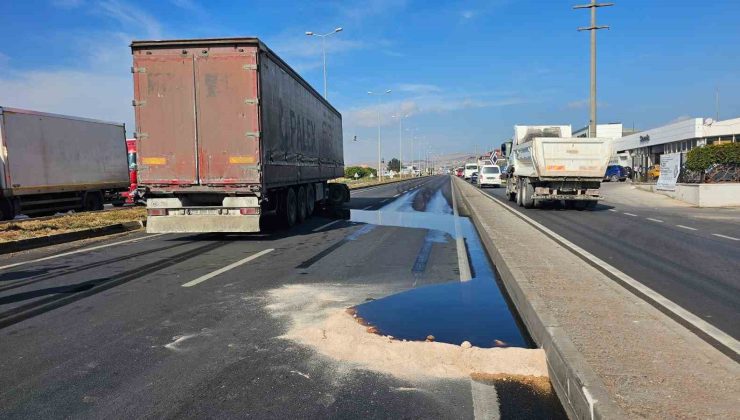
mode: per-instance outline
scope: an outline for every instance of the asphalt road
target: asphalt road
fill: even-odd
[[[335,362],[316,355],[312,350],[281,337],[289,329],[289,320],[270,311],[270,293],[294,285],[373,286],[363,297],[370,299],[425,285],[446,282],[459,276],[455,240],[433,242],[429,259],[422,271],[412,269],[425,242],[426,230],[386,226],[369,229],[348,220],[315,217],[290,231],[278,230],[260,235],[149,235],[134,233],[91,243],[63,245],[0,258],[0,418],[126,418],[141,417],[198,418],[209,417],[302,418],[334,417],[409,418],[472,418],[476,409],[469,380],[434,380],[420,385],[369,370],[337,367]],[[433,177],[355,191],[349,208],[375,210],[419,188],[442,189],[449,200],[448,177]]]
[[[734,209],[702,209],[679,205],[666,205],[661,201],[651,202],[650,196],[638,191],[632,192],[629,186],[621,183],[603,183],[602,187],[607,198],[591,211],[566,210],[559,207],[549,207],[541,209],[524,209],[507,200],[504,188],[485,189],[484,191],[531,218],[659,293],[735,338],[740,340],[740,237],[740,213]]]

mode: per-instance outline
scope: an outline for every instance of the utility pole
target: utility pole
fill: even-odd
[[[381,154],[381,117],[380,113],[381,101],[381,97],[386,94],[390,94],[391,90],[389,89],[382,92],[378,92],[368,91],[368,95],[375,95],[378,101],[377,104],[377,117],[378,139],[378,162],[377,166],[378,176],[379,181],[382,181]]]
[[[573,6],[574,9],[584,9],[589,8],[591,12],[591,25],[588,27],[579,27],[577,31],[591,31],[591,37],[590,78],[590,110],[589,133],[589,137],[596,137],[597,117],[596,80],[596,31],[602,29],[609,29],[609,26],[598,26],[596,23],[596,8],[603,7],[613,6],[615,3],[596,3],[596,0],[591,0],[591,4]]]

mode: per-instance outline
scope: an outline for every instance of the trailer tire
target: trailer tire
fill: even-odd
[[[595,208],[599,202],[594,200],[595,201],[587,201],[586,207],[584,207],[588,210],[591,210]]]
[[[306,185],[306,217],[309,218],[314,214],[315,209],[316,197],[314,185],[310,183]]]
[[[82,211],[88,211],[103,210],[104,206],[103,205],[103,201],[102,194],[97,191],[90,191],[85,194],[83,200],[83,206]]]
[[[524,208],[529,209],[534,208],[534,187],[531,182],[527,179],[523,180],[522,197],[522,204]]]
[[[281,202],[283,221],[288,228],[292,227],[296,224],[297,214],[297,200],[295,190],[292,188],[287,188],[281,196]]]
[[[579,211],[582,211],[586,209],[588,205],[589,202],[585,201],[575,201],[574,204],[574,208]]]
[[[347,187],[343,184],[328,184],[328,201],[330,206],[337,207],[341,207],[345,200],[345,194],[343,190],[342,186]]]
[[[8,199],[0,199],[0,220],[10,220],[14,219],[15,215],[14,207]]]
[[[298,224],[302,223],[306,220],[307,212],[307,205],[306,190],[304,186],[298,187],[296,210],[296,220]]]

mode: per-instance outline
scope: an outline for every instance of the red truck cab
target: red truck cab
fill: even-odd
[[[136,205],[141,198],[138,191],[137,172],[137,156],[136,139],[126,139],[127,157],[129,172],[129,181],[130,183],[128,191],[121,192],[121,197],[124,201],[119,201],[115,203],[117,206],[121,206],[125,204],[130,205]]]

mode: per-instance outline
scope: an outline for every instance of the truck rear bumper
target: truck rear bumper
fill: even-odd
[[[260,215],[254,215],[222,216],[224,215],[189,215],[185,216],[151,216],[147,217],[147,222],[146,233],[210,233],[214,232],[223,233],[245,233],[260,232]]]

